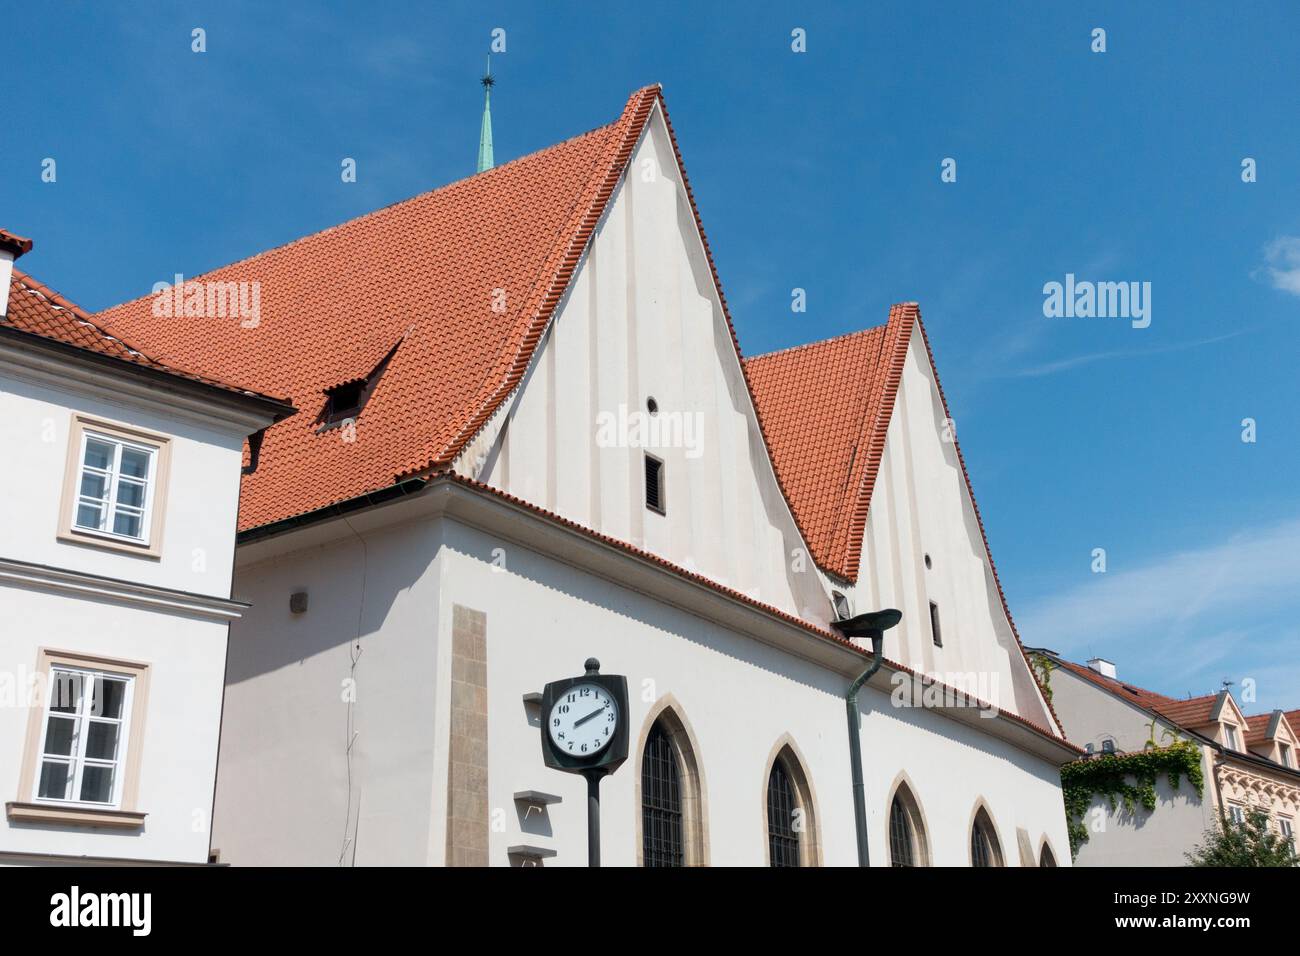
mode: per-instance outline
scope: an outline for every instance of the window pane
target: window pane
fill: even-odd
[[[42,762],[38,793],[38,797],[53,799],[68,799],[67,791],[70,779],[70,764],[47,760]]]
[[[140,509],[144,506],[146,484],[122,478],[119,482],[117,492],[117,504],[121,506],[127,506],[134,509]]]
[[[73,749],[78,721],[74,718],[52,715],[48,719],[44,750],[46,754],[69,756],[73,753]]]
[[[101,440],[93,439],[87,439],[84,464],[90,467],[105,470],[110,469],[114,454],[114,446]]]
[[[90,759],[114,760],[116,758],[119,730],[120,724],[91,720],[88,725],[85,756]]]
[[[83,767],[80,800],[85,801],[105,803],[111,802],[112,793],[114,768],[110,766],[92,766],[88,765]]]
[[[122,453],[120,472],[122,476],[138,478],[147,478],[151,454],[143,450],[124,447]]]
[[[83,500],[78,504],[76,523],[77,527],[98,530],[102,530],[104,510],[102,505],[87,502]]]
[[[97,677],[95,683],[91,715],[97,717],[120,719],[123,714],[123,706],[127,684],[126,680],[102,677]]]
[[[59,670],[52,670],[49,691],[49,711],[53,713],[75,713],[80,707],[84,679],[81,673]]]
[[[107,494],[107,479],[105,475],[87,471],[83,471],[81,481],[80,494],[84,497],[92,499],[104,499]]]
[[[136,538],[141,538],[142,519],[140,515],[118,511],[114,516],[113,529],[115,534]]]

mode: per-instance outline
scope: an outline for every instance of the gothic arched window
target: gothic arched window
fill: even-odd
[[[651,729],[645,745],[642,761],[642,810],[643,862],[646,867],[671,867],[685,865],[685,841],[680,768],[670,738],[659,721]]]

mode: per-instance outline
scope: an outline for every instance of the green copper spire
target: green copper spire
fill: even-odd
[[[481,81],[485,91],[485,100],[481,128],[477,167],[477,173],[493,168],[494,164],[493,145],[490,105],[490,97],[491,89],[495,82],[491,74],[491,64],[489,55],[487,71]]]

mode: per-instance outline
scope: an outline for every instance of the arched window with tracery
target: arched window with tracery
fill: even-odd
[[[1004,865],[1001,847],[991,820],[985,808],[980,807],[972,824],[970,838],[971,866],[976,867],[1000,867]]]
[[[639,788],[640,816],[638,832],[638,863],[648,867],[696,866],[708,863],[702,774],[691,733],[673,706],[660,702],[643,733],[640,749]]]
[[[895,867],[920,867],[929,865],[927,836],[919,808],[911,791],[906,784],[900,783],[891,800],[888,825],[889,829],[889,842],[890,864]]]

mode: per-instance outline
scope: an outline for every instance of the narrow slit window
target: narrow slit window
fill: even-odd
[[[930,602],[929,606],[933,645],[942,648],[943,644],[940,621],[939,608],[936,602]]]
[[[648,509],[660,514],[665,514],[663,480],[664,464],[662,460],[648,454],[645,457],[645,502]]]

